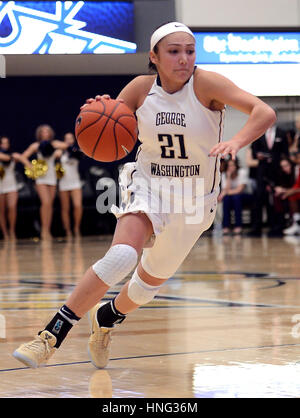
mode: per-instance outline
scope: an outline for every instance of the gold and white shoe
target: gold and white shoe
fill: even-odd
[[[91,333],[88,344],[88,352],[90,359],[92,363],[95,367],[100,369],[105,367],[109,360],[111,340],[111,333],[113,328],[100,327],[97,320],[97,310],[104,304],[96,304],[89,312],[89,320],[91,328]]]
[[[33,340],[27,343],[22,344],[19,348],[14,351],[13,356],[14,357],[26,365],[32,368],[36,368],[43,364],[45,364],[54,353],[57,349],[53,347],[56,343],[56,337],[48,331],[44,330]]]

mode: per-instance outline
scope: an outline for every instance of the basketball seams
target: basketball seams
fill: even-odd
[[[101,139],[101,137],[110,119],[112,119],[111,116],[117,108],[119,106],[120,102],[117,102],[113,109],[112,110],[110,114],[110,115],[105,114],[105,115],[107,119],[101,131],[95,144],[91,155],[93,159],[97,147]],[[104,110],[106,109],[105,104],[101,101],[102,102],[104,106]]]
[[[95,111],[88,111],[88,110],[84,112],[87,113],[87,112],[92,113],[99,113],[100,117],[100,118],[99,118],[90,124],[88,125],[80,131],[78,135],[79,135],[86,129],[95,123],[96,123],[102,118],[101,117],[105,115],[108,118],[115,122],[114,127],[117,123],[125,129],[130,136],[133,142],[134,142],[135,144],[136,140],[134,136],[131,132],[123,123],[119,121],[120,118],[125,117],[129,117],[132,119],[133,119],[132,115],[128,114],[123,114],[121,115],[116,119],[104,113],[104,111],[101,115],[99,112]],[[106,127],[106,124],[105,127],[103,129]],[[102,131],[101,134],[103,133]]]
[[[105,113],[106,108],[105,103],[101,102],[103,106],[103,112],[101,113],[100,111],[86,110],[82,109],[80,113],[95,113],[99,114],[99,118],[83,128],[77,135],[78,136],[88,128],[93,125],[93,124],[98,122]]]
[[[110,153],[115,155],[115,161],[122,157],[123,154],[119,148],[122,144],[122,139],[119,144],[119,135],[125,139],[125,146],[131,149],[130,140],[135,144],[137,139],[136,123],[136,119],[133,113],[128,108],[126,113],[126,104],[124,109],[122,108],[123,102],[109,103],[107,106],[105,102],[101,100],[102,109],[101,110],[96,106],[92,106],[92,109],[88,108],[82,109],[81,113],[85,114],[84,119],[90,121],[77,135],[79,139],[82,133],[84,139],[87,131],[89,134],[89,129],[93,129],[93,125],[99,126],[101,130],[98,134],[94,130],[94,139],[88,154],[92,159],[99,154],[99,148],[101,154],[102,146],[104,150],[109,146],[111,149]],[[111,146],[107,140],[107,136],[111,136]],[[97,118],[92,122],[89,120],[95,117]],[[121,127],[119,132],[118,125]],[[115,151],[113,151],[113,147],[115,147]],[[103,161],[106,161],[106,156]],[[123,116],[125,119],[121,120]],[[113,161],[112,159],[108,161]]]
[[[98,111],[90,110],[84,110],[80,113],[84,113],[88,112],[93,113],[98,113],[102,116],[105,115],[116,123],[119,123],[128,133],[131,137],[134,143],[136,142],[135,139],[135,138],[130,131],[123,123],[119,121],[120,118],[125,117],[130,117],[130,118],[135,120],[135,117],[130,114],[122,114],[116,118],[116,119],[111,116],[112,115],[117,107],[116,105],[116,107],[111,114],[111,115],[107,115],[104,111],[101,115]],[[98,122],[99,118],[98,120],[95,122]],[[85,127],[84,129],[86,129]]]
[[[115,144],[116,155],[115,160],[118,160],[119,149],[118,148],[118,143],[116,135],[116,127],[117,123],[115,122],[113,126],[113,132]]]
[[[132,118],[132,115],[128,114],[123,114],[119,116],[118,119],[113,119],[115,122],[114,126],[118,123],[120,125],[127,131],[131,138],[134,144],[135,144],[136,140],[136,139],[128,128],[119,121],[119,119],[125,116],[130,116],[128,117]]]
[[[99,121],[102,117],[105,114],[103,113],[104,114],[99,114],[99,118],[92,122],[88,125],[86,125],[78,134],[77,132],[77,136],[81,135],[81,133],[85,131],[88,128]],[[92,112],[95,113],[99,113],[97,112]]]

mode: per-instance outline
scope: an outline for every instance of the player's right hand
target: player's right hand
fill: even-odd
[[[107,100],[111,99],[110,95],[106,94],[102,94],[104,95],[96,95],[95,98],[91,98],[87,99],[85,104],[80,107],[80,109],[82,109],[89,104],[90,104],[96,101]],[[122,99],[115,99],[121,102],[124,102],[124,100]]]

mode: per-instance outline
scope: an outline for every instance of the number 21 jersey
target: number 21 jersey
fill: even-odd
[[[219,157],[208,157],[210,149],[222,140],[224,120],[224,111],[212,111],[201,104],[194,93],[194,79],[193,75],[180,91],[170,94],[161,87],[159,77],[156,78],[142,106],[136,110],[136,115],[138,120],[139,138],[142,144],[137,153],[137,169],[143,177],[150,178],[200,178],[204,179],[204,195],[212,193],[218,189],[220,180],[219,169]]]

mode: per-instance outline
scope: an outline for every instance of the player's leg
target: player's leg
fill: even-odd
[[[161,287],[167,279],[161,279],[148,274],[139,263],[131,278],[122,288],[120,293],[111,301],[103,304],[99,304],[92,308],[90,312],[90,317],[92,332],[88,344],[88,352],[93,365],[98,368],[102,368],[106,366],[109,360],[111,337],[115,325],[120,324],[125,319],[127,314],[135,310],[141,306],[151,301],[159,291]]]
[[[107,303],[100,304],[99,302],[110,287],[116,284],[126,277],[136,265],[140,252],[153,233],[153,227],[148,217],[142,213],[131,213],[121,217],[117,223],[115,232],[111,247],[105,257],[93,265],[89,280],[91,281],[93,273],[94,284],[102,280],[103,284],[102,295],[99,287],[100,292],[91,296],[90,300],[84,298],[80,304],[81,310],[84,306],[85,312],[88,308],[88,302],[90,306],[89,316],[91,328],[91,334],[88,344],[88,350],[90,358],[95,367],[102,368],[106,366],[109,358],[111,335],[114,325],[123,321],[126,315],[118,310],[115,305],[113,300]],[[78,288],[78,295],[75,291],[66,303],[70,307],[78,312],[78,299],[84,287],[88,282],[82,284],[82,289]],[[88,284],[88,289],[92,286]]]
[[[144,248],[142,257],[138,266],[134,272],[131,279],[123,286],[120,292],[115,299],[102,305],[98,305],[92,309],[91,314],[94,332],[89,339],[89,353],[93,364],[97,367],[103,367],[108,363],[111,333],[115,325],[123,321],[128,313],[153,300],[166,280],[174,274],[182,263],[201,234],[212,224],[216,210],[216,204],[213,202],[205,206],[203,221],[196,225],[186,224],[185,215],[179,214],[174,214],[162,233],[157,235],[154,244],[152,248]]]
[[[15,239],[15,233],[17,214],[17,210],[18,192],[15,191],[7,193],[7,203],[8,215],[9,229],[9,233],[10,239]]]
[[[151,223],[145,214],[140,213],[125,215],[118,220],[114,237],[111,247],[104,257],[98,261],[91,267],[87,271],[65,303],[35,340],[27,344],[24,344],[13,353],[15,357],[26,364],[32,367],[36,367],[47,360],[61,344],[74,324],[76,324],[83,315],[99,302],[110,287],[116,284],[126,277],[135,266],[138,260],[138,256],[144,245],[150,238],[153,232]],[[98,324],[96,324],[94,335],[102,341],[104,336]],[[121,317],[116,312],[115,321]],[[108,324],[104,323],[100,325],[104,327]]]
[[[151,301],[159,291],[160,287],[169,279],[163,278],[155,277],[146,272],[143,267],[141,263],[139,263],[132,277],[122,288],[120,292],[115,299],[114,302],[116,309],[124,314],[127,314],[135,310],[139,307]]]
[[[63,226],[64,229],[67,237],[71,237],[70,216],[70,202],[69,191],[60,191],[59,193],[61,208],[61,218]]]
[[[37,192],[41,202],[40,209],[41,231],[41,235],[42,239],[47,239],[51,238],[51,233],[50,231],[52,215],[52,209],[53,199],[49,189],[50,186],[43,184],[37,184],[36,187]]]
[[[5,198],[5,194],[0,194],[0,228],[1,228],[4,239],[8,239],[9,235],[8,234],[6,222],[6,211]]]
[[[51,231],[51,227],[53,215],[54,202],[56,194],[56,185],[48,185],[48,191],[50,198],[50,203],[49,220],[49,231]],[[51,235],[51,232],[50,233]]]
[[[74,235],[76,236],[80,236],[80,227],[82,216],[83,209],[82,206],[82,190],[80,189],[75,189],[70,192],[71,194],[72,201],[73,207],[74,229]]]

